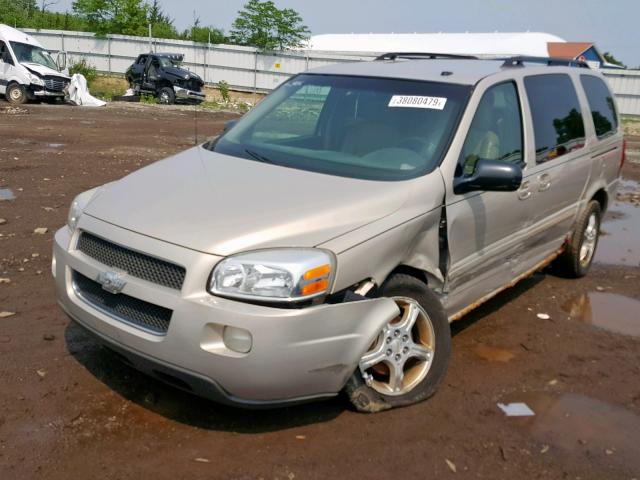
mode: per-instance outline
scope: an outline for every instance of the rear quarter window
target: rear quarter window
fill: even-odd
[[[571,78],[565,74],[545,74],[525,77],[525,86],[532,116],[534,131],[536,154],[536,159],[538,163],[549,161],[584,147],[585,131],[581,110],[577,95]]]
[[[617,131],[618,126],[618,120],[613,97],[609,89],[602,79],[591,75],[581,75],[581,83],[587,97],[596,133],[599,139]]]

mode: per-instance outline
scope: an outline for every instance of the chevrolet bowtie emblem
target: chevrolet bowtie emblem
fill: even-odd
[[[126,284],[126,282],[121,274],[117,272],[111,271],[101,272],[97,278],[97,282],[101,284],[103,289],[108,292],[112,294],[118,294],[122,291]]]

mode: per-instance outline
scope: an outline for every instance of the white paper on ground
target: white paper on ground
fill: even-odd
[[[497,405],[506,415],[512,417],[531,416],[535,416],[535,412],[528,407],[525,403],[516,402],[516,403],[505,404],[499,403]]]
[[[105,106],[106,103],[90,95],[87,85],[86,78],[80,74],[74,74],[71,79],[68,92],[70,103],[77,106],[89,106],[98,107]]]

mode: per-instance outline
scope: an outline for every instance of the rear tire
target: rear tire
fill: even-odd
[[[12,83],[7,87],[5,95],[7,100],[10,104],[17,105],[21,105],[27,102],[28,99],[26,90],[24,86],[16,83]]]
[[[158,93],[158,103],[170,105],[175,103],[175,93],[173,89],[169,87],[163,87]]]
[[[601,209],[600,205],[597,201],[591,200],[576,222],[575,227],[567,243],[563,252],[556,260],[553,265],[554,272],[561,276],[569,278],[581,278],[587,274],[593,260],[597,246],[600,232],[601,216]]]
[[[445,376],[451,353],[451,334],[447,316],[437,296],[429,289],[425,283],[412,276],[404,274],[394,274],[380,287],[380,296],[394,298],[403,312],[398,319],[385,326],[369,351],[363,355],[358,368],[345,385],[345,392],[356,409],[361,412],[374,413],[392,408],[406,406],[425,400],[434,394]],[[411,311],[418,312],[415,322],[408,332],[401,332],[406,318],[412,317]],[[391,379],[399,365],[402,372],[402,379],[399,384]],[[411,355],[413,351],[418,352],[416,356]],[[377,356],[381,360],[375,364]]]

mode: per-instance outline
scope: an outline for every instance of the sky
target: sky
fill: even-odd
[[[640,0],[447,0],[443,2],[418,0],[273,0],[279,8],[292,8],[298,11],[313,34],[332,33],[374,33],[491,32],[495,31],[506,32],[538,31],[554,34],[568,41],[593,41],[601,52],[609,51],[630,67],[640,67]],[[229,30],[234,19],[247,0],[159,0],[165,11],[174,21],[174,25],[181,30],[193,24],[194,14],[200,18],[201,24]],[[63,11],[71,8],[72,0],[61,0],[51,9]]]

